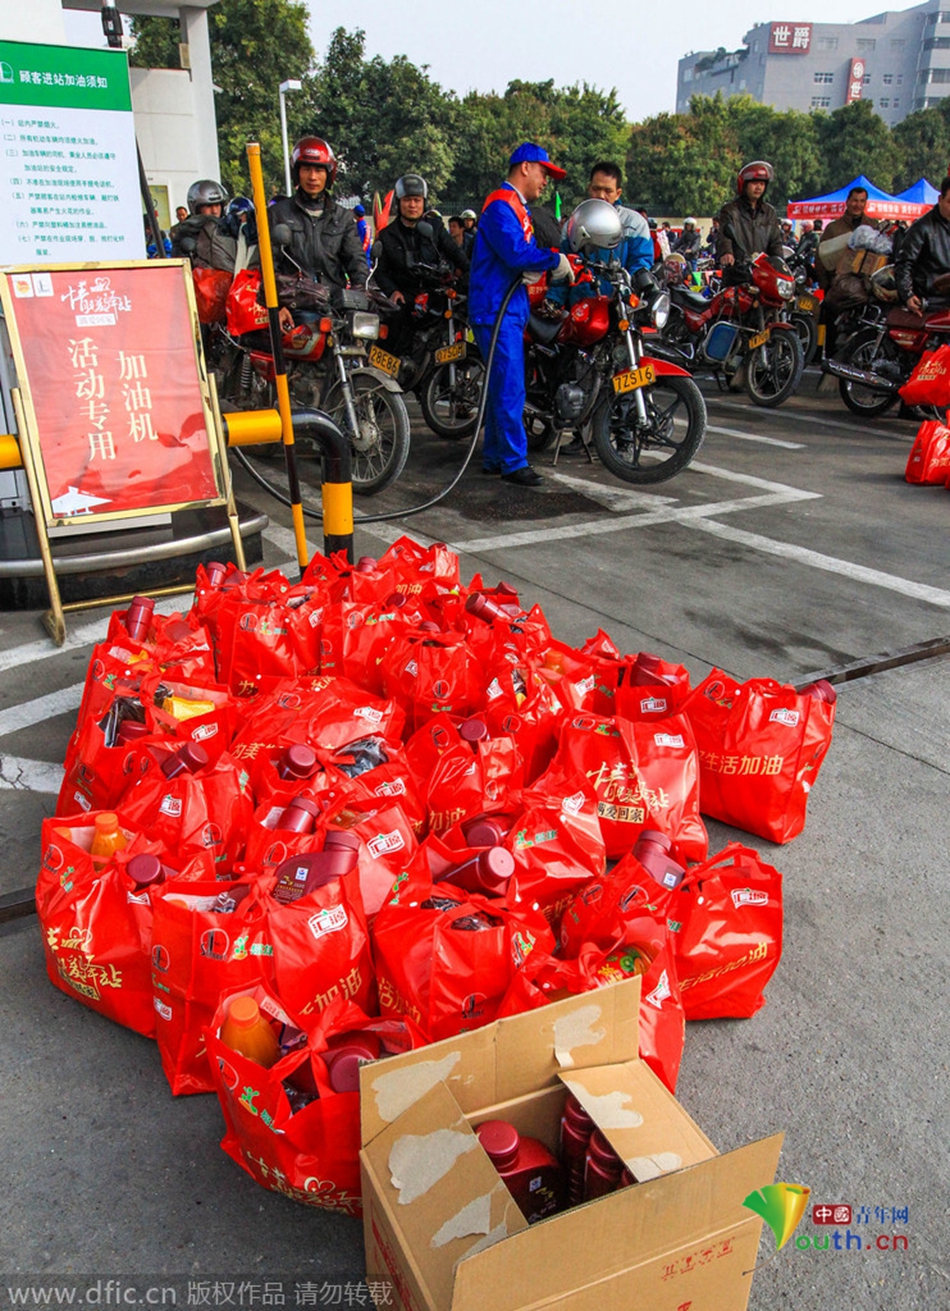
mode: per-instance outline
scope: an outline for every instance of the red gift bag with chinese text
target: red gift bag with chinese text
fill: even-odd
[[[226,300],[226,319],[228,331],[232,336],[268,328],[268,314],[266,306],[258,302],[258,297],[261,287],[261,275],[259,271],[243,269],[237,272],[231,284]]]
[[[906,406],[931,405],[945,409],[950,405],[950,345],[944,345],[935,350],[924,352],[908,380],[898,391]]]
[[[580,775],[552,780],[548,787],[523,792],[521,812],[514,821],[503,845],[511,852],[515,865],[508,892],[509,901],[538,907],[552,926],[556,926],[563,910],[580,887],[605,871],[606,855],[594,791]]]
[[[938,421],[928,420],[921,424],[910,452],[905,470],[905,481],[915,484],[945,484],[950,473],[950,428]]]
[[[702,811],[711,817],[777,843],[791,841],[804,827],[808,797],[830,745],[836,704],[769,679],[753,679],[741,685],[719,670],[714,670],[683,704],[699,747]]]
[[[702,864],[691,868],[682,885],[667,896],[666,915],[686,1018],[691,1020],[727,1017],[748,1018],[764,1005],[763,990],[780,962],[783,936],[782,875],[751,849],[734,842]]]

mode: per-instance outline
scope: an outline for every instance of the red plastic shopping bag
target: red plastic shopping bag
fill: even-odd
[[[235,275],[226,299],[226,318],[228,330],[233,336],[268,328],[268,313],[265,305],[259,303],[258,298],[261,287],[261,275],[258,270],[241,270]]]
[[[905,470],[905,480],[910,483],[921,484],[945,484],[950,474],[950,429],[944,424],[934,420],[927,420],[921,424],[910,452]]]
[[[692,868],[679,888],[668,895],[665,910],[686,1018],[690,1020],[726,1017],[749,1018],[764,1004],[763,990],[780,962],[783,937],[782,874],[763,861],[755,851],[734,842],[702,864]]]
[[[231,274],[223,270],[200,268],[193,268],[192,273],[197,311],[201,323],[224,322],[226,318],[227,302],[232,280]]]
[[[925,351],[907,382],[900,389],[900,395],[907,406],[925,405],[933,405],[944,409],[950,406],[950,345],[944,345],[933,351]]]
[[[787,842],[803,829],[808,797],[830,745],[835,714],[834,692],[828,685],[815,684],[815,692],[798,693],[793,687],[768,679],[754,679],[741,684],[716,669],[694,691],[683,706],[699,746],[702,811],[711,817],[777,843]]]

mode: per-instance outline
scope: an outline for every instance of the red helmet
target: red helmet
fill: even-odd
[[[328,171],[327,186],[332,187],[337,173],[337,162],[332,149],[324,139],[314,136],[306,136],[295,143],[291,157],[292,177],[295,184],[299,182],[299,165],[304,164],[322,166]]]
[[[737,193],[742,196],[745,184],[751,181],[763,181],[767,185],[774,177],[774,171],[772,165],[766,161],[759,160],[747,164],[739,171],[737,179]]]

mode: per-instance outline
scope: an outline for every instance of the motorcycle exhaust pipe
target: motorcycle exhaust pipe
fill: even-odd
[[[823,365],[823,371],[839,378],[864,386],[870,390],[888,394],[897,392],[902,383],[887,380],[876,374],[839,361],[829,360]]]

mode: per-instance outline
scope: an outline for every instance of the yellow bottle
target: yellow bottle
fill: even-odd
[[[239,996],[232,1001],[220,1030],[221,1041],[233,1050],[267,1068],[275,1064],[281,1055],[279,1044],[273,1029],[261,1013],[257,1000],[248,996]]]
[[[94,866],[98,869],[103,868],[115,853],[127,846],[127,838],[119,827],[117,815],[113,812],[100,812],[95,819],[95,829],[90,850]]]

